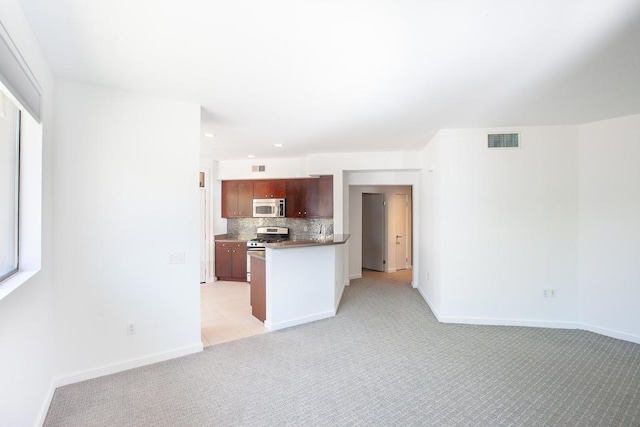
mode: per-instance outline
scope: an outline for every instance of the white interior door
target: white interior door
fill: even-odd
[[[202,283],[206,282],[207,249],[206,228],[206,222],[207,218],[206,211],[206,192],[204,188],[200,188],[200,282]]]
[[[385,217],[384,194],[371,194],[363,193],[362,198],[362,268],[379,271],[385,271]]]
[[[408,203],[408,198],[407,194],[395,194],[394,207],[394,212],[395,222],[394,226],[395,232],[395,261],[397,270],[406,269],[408,264],[407,253],[408,232],[407,227]]]

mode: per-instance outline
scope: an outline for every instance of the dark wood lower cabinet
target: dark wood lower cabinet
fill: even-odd
[[[216,242],[215,247],[215,274],[219,280],[236,281],[246,281],[247,269],[247,255],[246,242]]]
[[[252,309],[252,315],[261,321],[264,322],[266,318],[266,264],[264,260],[252,256],[250,261],[251,263],[251,276],[250,297],[250,301]]]

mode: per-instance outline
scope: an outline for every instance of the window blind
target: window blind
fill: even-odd
[[[42,90],[36,79],[12,40],[2,22],[0,22],[0,80],[3,84],[34,119],[41,124],[41,102]]]

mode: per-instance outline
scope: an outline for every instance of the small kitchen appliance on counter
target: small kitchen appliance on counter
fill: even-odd
[[[258,227],[256,231],[256,238],[247,241],[247,282],[250,282],[251,277],[250,270],[251,261],[250,258],[250,252],[255,251],[265,251],[265,243],[275,243],[289,240],[289,228],[283,227]]]

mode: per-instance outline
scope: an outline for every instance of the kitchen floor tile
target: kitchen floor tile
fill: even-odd
[[[259,320],[252,316],[250,302],[250,284],[243,282],[235,282],[220,281],[201,284],[201,331],[203,346],[209,346],[268,332],[267,328]]]

